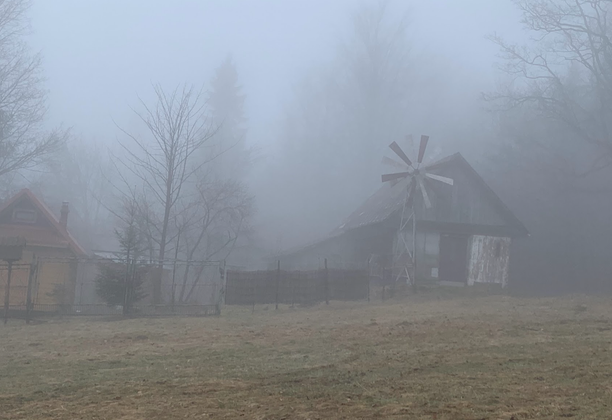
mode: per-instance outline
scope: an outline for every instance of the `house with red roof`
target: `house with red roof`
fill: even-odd
[[[0,209],[0,238],[20,238],[26,241],[21,261],[13,262],[13,269],[11,278],[10,307],[17,309],[25,308],[28,284],[31,280],[31,298],[35,309],[45,311],[55,311],[61,306],[73,304],[77,278],[78,261],[88,256],[85,251],[68,231],[69,204],[64,201],[58,219],[51,210],[28,189],[23,189],[5,203]],[[6,265],[0,267],[0,302],[4,301],[5,288],[8,272]],[[31,273],[34,261],[37,261],[35,272]]]

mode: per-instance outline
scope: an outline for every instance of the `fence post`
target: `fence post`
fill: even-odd
[[[223,295],[223,304],[226,305],[227,293],[227,275],[226,260],[223,260],[222,266],[221,279],[222,284],[220,293]],[[220,304],[221,299],[217,299]]]
[[[175,259],[173,263],[172,277],[171,294],[171,312],[175,312],[175,293],[176,265],[176,261],[178,250],[178,246],[177,246],[175,254]]]
[[[367,301],[370,302],[370,288],[371,272],[371,268],[370,264],[371,260],[371,257],[370,257],[367,262]]]
[[[295,296],[296,280],[294,277],[292,280],[292,290],[291,303],[291,307],[294,307],[295,303]],[[300,278],[300,275],[298,274],[297,277]],[[300,272],[296,272],[298,273]],[[291,277],[293,277],[292,275]]]
[[[329,305],[329,277],[328,266],[328,262],[327,258],[325,258],[324,263],[324,271],[325,291],[325,299],[326,305]]]
[[[279,294],[280,274],[280,260],[278,260],[277,263],[276,283],[275,303],[275,310],[278,310],[279,298]]]
[[[33,261],[30,265],[30,270],[29,274],[28,281],[26,296],[26,323],[29,324],[31,320],[32,304],[32,290],[34,278],[36,272],[38,267],[38,262],[37,264],[36,256],[33,256]],[[82,285],[81,288],[82,290]]]
[[[129,293],[129,285],[130,267],[130,263],[129,252],[126,258],[126,270],[124,284],[122,312],[124,317],[127,316],[127,315],[129,311],[128,307]]]
[[[252,282],[252,313],[254,313],[256,302],[256,283],[258,279],[259,278],[255,277]]]
[[[10,290],[12,271],[12,266],[13,262],[9,260],[8,262],[7,260],[8,265],[8,269],[7,280],[5,291],[4,308],[4,324],[6,325],[8,320],[10,300]]]

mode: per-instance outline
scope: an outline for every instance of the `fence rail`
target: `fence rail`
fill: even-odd
[[[369,274],[366,270],[343,269],[324,269],[305,271],[287,271],[279,269],[275,270],[259,271],[249,271],[227,270],[226,277],[225,305],[282,304],[311,304],[330,300],[353,301],[369,299]]]
[[[219,314],[223,288],[221,263],[206,261],[175,261],[160,268],[159,263],[145,263],[132,260],[104,258],[34,258],[30,261],[11,264],[0,262],[0,303],[5,320],[12,317],[29,319],[33,316],[48,315],[125,315],[150,316],[183,315],[199,316]],[[101,293],[101,276],[105,278],[105,293]],[[138,294],[138,298],[127,299],[131,293]],[[116,298],[109,299],[109,294]]]

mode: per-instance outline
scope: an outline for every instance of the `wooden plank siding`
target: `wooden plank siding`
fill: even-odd
[[[506,224],[503,218],[490,200],[469,178],[459,166],[453,165],[436,170],[436,174],[454,179],[454,185],[450,186],[437,181],[427,180],[427,186],[432,204],[431,209],[426,209],[421,196],[417,196],[417,220],[421,221],[467,225],[498,226],[502,227]]]
[[[475,235],[471,237],[469,266],[468,267],[468,285],[472,285],[476,283],[491,283],[500,284],[505,287],[508,281],[508,273],[510,258],[511,238],[503,238]]]
[[[73,303],[76,283],[77,260],[69,249],[58,249],[43,247],[32,247],[26,249],[21,260],[14,263],[13,273],[11,277],[10,306],[25,307],[30,269],[30,265],[34,260],[35,255],[38,259],[38,271],[35,276],[32,286],[32,303],[39,306],[57,307],[59,305],[68,305]],[[0,301],[4,301],[5,287],[8,276],[8,267],[6,263],[0,265]]]

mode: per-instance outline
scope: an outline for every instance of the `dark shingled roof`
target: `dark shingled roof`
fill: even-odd
[[[404,203],[406,189],[409,185],[409,179],[404,179],[394,185],[385,184],[363,204],[346,219],[344,223],[332,232],[331,236],[335,236],[349,230],[381,222],[385,220],[401,209]],[[437,161],[427,166],[427,170],[436,174],[436,170],[450,164],[458,164],[477,187],[479,187],[506,220],[508,225],[525,235],[529,234],[526,228],[512,212],[459,152],[443,159]]]
[[[333,237],[349,230],[384,221],[391,216],[397,211],[401,209],[404,204],[406,195],[406,190],[410,183],[410,179],[403,179],[394,184],[390,183],[386,183],[375,193],[362,204],[359,208],[349,215],[342,225],[338,226],[331,234]],[[439,167],[458,159],[462,159],[467,163],[458,152],[457,153],[437,161],[427,166],[426,169],[431,170]]]
[[[346,219],[343,224],[337,227],[331,234],[331,237],[349,230],[384,221],[397,211],[401,209],[404,204],[406,195],[406,189],[410,183],[410,179],[403,179],[393,185],[390,182],[384,185]]]
[[[382,222],[390,217],[404,205],[405,193],[410,181],[406,178],[393,185],[386,183],[356,210],[348,216],[346,220],[326,237],[316,242],[297,248],[285,251],[280,255],[287,255],[307,249],[341,235],[350,230]],[[465,159],[459,152],[430,164],[425,169],[434,173],[440,168],[453,163],[460,165],[467,175],[490,199],[493,204],[512,227],[522,234],[528,235],[528,231],[525,227]]]

